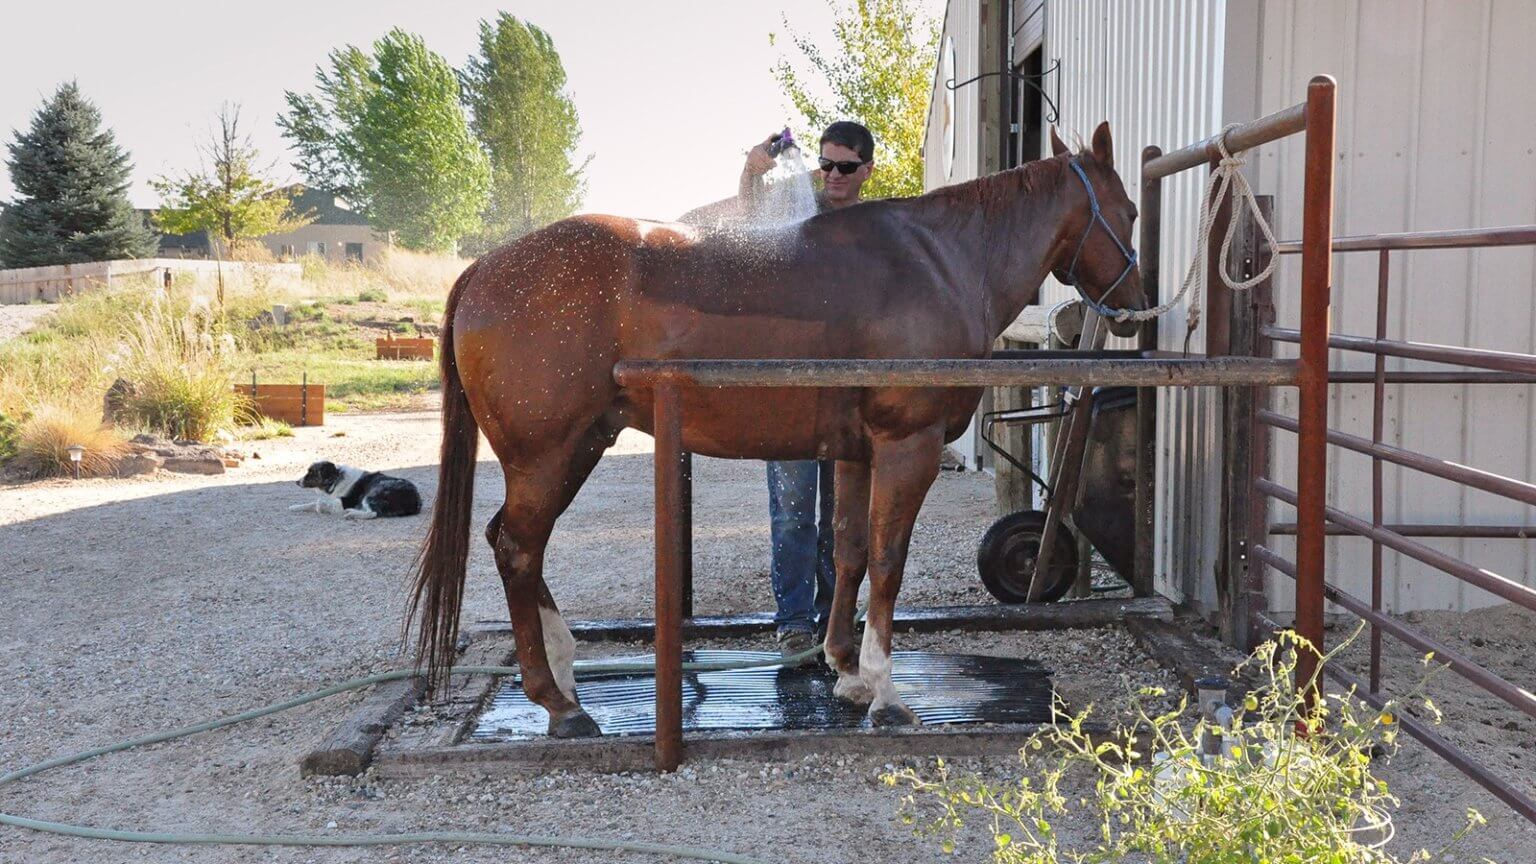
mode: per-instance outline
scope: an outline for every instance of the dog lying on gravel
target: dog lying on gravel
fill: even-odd
[[[323,496],[310,503],[291,505],[289,510],[333,514],[339,513],[346,519],[366,519],[417,515],[421,510],[421,500],[417,489],[410,481],[376,472],[366,472],[350,466],[321,461],[312,464],[298,486],[317,490]]]

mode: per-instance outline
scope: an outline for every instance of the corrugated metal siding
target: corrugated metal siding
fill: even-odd
[[[1100,121],[1109,120],[1116,145],[1116,164],[1132,198],[1139,197],[1141,148],[1149,143],[1171,148],[1205,137],[1222,126],[1225,7],[1223,0],[1192,0],[1175,4],[1157,0],[1087,0],[1048,2],[1045,45],[1047,63],[1061,61],[1061,131],[1088,136]],[[1173,598],[1215,606],[1214,569],[1219,538],[1220,469],[1219,400],[1208,388],[1160,391],[1157,492],[1156,589]],[[1165,183],[1163,193],[1164,232],[1161,253],[1164,297],[1172,297],[1190,260],[1203,176],[1190,171]],[[1161,320],[1160,346],[1171,351],[1183,348],[1184,311],[1174,309]],[[1044,303],[1070,298],[1074,292],[1052,280],[1042,292]],[[1203,335],[1197,332],[1191,350],[1203,350]]]
[[[940,44],[941,57],[936,64],[924,141],[924,191],[974,179],[979,175],[981,147],[979,106],[981,87],[973,84],[954,91],[955,157],[951,173],[946,177],[941,152],[944,142],[941,118],[946,94],[942,56],[946,40],[953,38],[955,50],[955,81],[965,81],[980,72],[979,50],[980,0],[951,0],[947,8]]]
[[[1263,50],[1258,75],[1258,111],[1265,114],[1301,100],[1312,74],[1332,73],[1340,85],[1335,227],[1337,235],[1536,223],[1536,58],[1536,4],[1464,0],[1379,0],[1347,3],[1318,0],[1249,0],[1258,9]],[[1509,250],[1394,253],[1388,337],[1536,353],[1532,298],[1536,293],[1536,251]],[[1531,478],[1536,457],[1531,388],[1507,386],[1388,386],[1384,438],[1390,443],[1509,476]],[[1531,508],[1388,465],[1383,473],[1386,521],[1482,524],[1532,524]],[[1388,551],[1384,597],[1390,609],[1466,609],[1497,602],[1495,597]],[[1333,331],[1368,335],[1374,332],[1376,255],[1357,253],[1335,257]],[[1279,195],[1279,235],[1299,236],[1302,156],[1300,140],[1263,152],[1253,173],[1256,187]],[[1533,544],[1520,540],[1429,540],[1424,543],[1526,584],[1536,584]],[[1334,452],[1330,458],[1330,502],[1359,515],[1370,514],[1370,460],[1355,454]],[[1328,540],[1328,579],[1358,596],[1369,596],[1370,545],[1359,539]],[[1369,437],[1372,411],[1369,385],[1335,386],[1330,408],[1333,427]],[[1297,321],[1297,261],[1288,261],[1276,294],[1280,321]],[[1273,470],[1288,483],[1296,476],[1290,436],[1281,432]],[[1293,589],[1288,578],[1271,579],[1271,607],[1291,609]],[[1369,370],[1372,360],[1366,355],[1338,354],[1334,365]],[[1387,369],[1446,368],[1389,359]],[[1294,415],[1294,394],[1281,392],[1276,404]],[[1277,516],[1289,520],[1294,512],[1283,506]]]

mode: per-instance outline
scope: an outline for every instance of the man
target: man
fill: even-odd
[[[830,606],[836,577],[833,568],[833,463],[801,460],[767,462],[772,542],[771,579],[777,605],[775,620],[779,648],[784,657],[800,653],[816,645]],[[817,172],[823,181],[816,199],[821,213],[859,203],[861,190],[873,171],[874,139],[866,127],[852,121],[840,121],[829,125],[821,137]],[[773,136],[750,150],[740,180],[740,199],[749,208],[761,186],[761,176],[774,167],[775,159],[767,152]],[[818,497],[821,515],[817,520]]]

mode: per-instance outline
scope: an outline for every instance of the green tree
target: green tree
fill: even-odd
[[[489,161],[469,129],[460,100],[460,85],[455,71],[419,37],[396,28],[374,43],[371,56],[351,45],[331,53],[329,70],[317,66],[317,94],[286,93],[290,111],[278,123],[302,157],[295,166],[313,185],[341,193],[381,231],[393,232],[397,241],[405,247],[438,251],[452,251],[460,238],[476,229],[489,190]]]
[[[554,42],[546,32],[503,11],[494,22],[480,21],[480,54],[471,57],[462,75],[465,103],[471,113],[471,127],[489,155],[492,171],[492,187],[479,244],[487,248],[572,214],[580,206],[585,192],[584,171],[587,163],[576,164],[575,151],[581,135],[577,110],[565,90],[566,74]]]
[[[293,230],[311,221],[310,217],[294,215],[288,191],[267,178],[259,162],[259,154],[248,135],[242,135],[239,128],[240,106],[227,104],[220,109],[217,129],[200,149],[204,162],[198,170],[152,180],[153,187],[161,194],[165,205],[156,215],[156,224],[169,233],[205,231],[220,241],[225,252],[237,251],[245,242],[265,235]]]
[[[799,57],[795,62],[782,56],[771,71],[797,111],[804,117],[807,134],[815,134],[835,120],[850,119],[864,124],[876,138],[876,170],[864,188],[865,197],[915,196],[923,191],[921,149],[939,30],[935,21],[919,15],[912,0],[828,0],[835,16],[830,50],[786,27]]]
[[[18,134],[9,147],[8,167],[18,198],[0,209],[0,267],[23,267],[154,256],[157,240],[135,211],[127,196],[132,168],[128,155],[118,146],[111,130],[103,128],[99,110],[82,95],[75,81],[61,85],[36,113],[28,131]]]

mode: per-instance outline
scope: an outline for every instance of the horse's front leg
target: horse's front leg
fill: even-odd
[[[869,558],[870,598],[859,661],[861,679],[873,696],[868,713],[875,726],[914,725],[920,721],[898,696],[891,680],[892,629],[895,604],[900,587],[914,522],[925,497],[938,472],[943,436],[943,426],[935,426],[913,435],[893,440],[876,440],[873,447],[870,490]]]
[[[874,696],[860,678],[858,653],[853,636],[858,593],[865,576],[868,556],[869,500],[870,469],[867,464],[839,460],[836,464],[834,516],[834,563],[836,579],[832,603],[829,613],[824,649],[828,664],[839,674],[834,690],[835,696],[863,705],[868,705]]]

